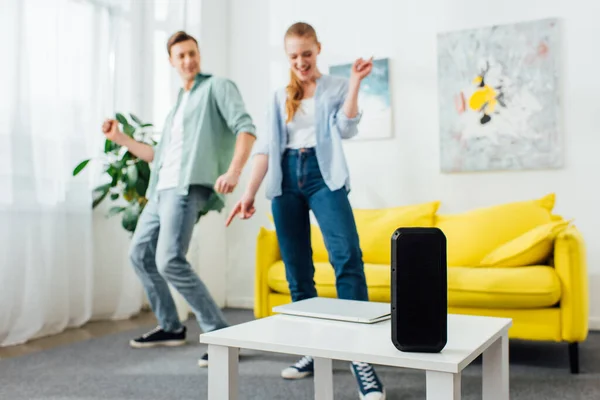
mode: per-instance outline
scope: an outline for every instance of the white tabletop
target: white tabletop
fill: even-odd
[[[200,343],[257,350],[318,357],[339,360],[355,361],[433,371],[457,373],[468,365],[492,343],[501,336],[506,334],[512,323],[511,319],[448,314],[448,341],[441,353],[412,353],[402,352],[395,348],[391,340],[391,320],[373,324],[365,324],[294,316],[278,315],[256,320],[200,335]]]

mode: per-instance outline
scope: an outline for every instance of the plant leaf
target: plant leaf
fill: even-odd
[[[112,165],[114,171],[119,171],[123,169],[123,168],[126,164],[126,160],[119,160],[115,162]]]
[[[120,168],[118,165],[118,162],[110,165],[107,170],[107,173],[112,177],[114,176],[119,172]]]
[[[138,179],[138,171],[135,165],[129,165],[127,168],[127,177],[128,185],[133,187],[134,186],[135,186]]]
[[[75,176],[85,168],[88,163],[89,163],[90,159],[87,159],[78,164],[74,170],[73,171],[73,176]]]
[[[145,179],[138,179],[135,186],[137,192],[139,196],[144,197],[145,197],[148,186],[148,181]]]
[[[150,123],[146,123],[148,124],[144,124],[140,125],[141,128],[150,127],[151,127],[154,125]]]
[[[110,208],[106,216],[108,218],[109,218],[118,214],[126,210],[126,207],[120,206],[115,206]]]
[[[133,187],[127,186],[124,193],[123,194],[123,198],[128,202],[137,202],[137,192],[135,188],[136,187]]]
[[[94,198],[92,206],[92,208],[94,208],[100,204],[104,199],[107,196],[108,192],[107,190],[106,192],[104,192],[98,197]]]
[[[122,225],[124,229],[130,232],[134,232],[140,213],[140,208],[137,202],[126,208],[123,214],[122,221]]]
[[[149,180],[150,174],[150,169],[148,163],[140,160],[136,164],[140,177],[141,177],[145,180]]]
[[[125,126],[129,125],[129,123],[125,117],[120,113],[116,113],[116,118],[118,122]]]
[[[102,185],[94,189],[93,194],[93,203],[92,207],[94,208],[99,204],[101,203],[104,198],[108,195],[111,185],[110,183]]]
[[[113,176],[111,183],[111,187],[115,187],[117,186],[119,181],[122,177],[122,175],[120,174],[115,174],[117,175]]]
[[[112,193],[110,197],[112,198],[110,199],[114,201],[117,200],[119,197],[119,193]]]
[[[120,173],[121,169],[121,168],[114,164],[113,164],[108,167],[108,168],[106,172],[111,176],[112,180],[110,185],[112,187],[116,186],[118,182],[121,175]]]
[[[144,125],[143,124],[140,119],[136,116],[133,114],[131,113],[129,114],[131,118],[134,122],[140,126]]]
[[[98,192],[102,192],[107,191],[110,189],[110,184],[108,183],[106,184],[104,184],[97,187],[93,190],[94,193]]]
[[[131,125],[124,125],[123,128],[123,132],[127,135],[131,137],[132,137],[135,132],[135,127],[134,127]]]
[[[121,146],[107,139],[106,139],[105,143],[104,152],[106,154],[110,153],[121,148]]]

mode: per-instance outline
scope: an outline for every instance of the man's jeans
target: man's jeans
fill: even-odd
[[[224,316],[207,289],[187,261],[186,256],[199,209],[204,205],[211,190],[202,186],[192,185],[187,196],[177,195],[174,189],[159,191],[157,201],[149,201],[141,214],[134,234],[130,251],[130,260],[142,282],[152,308],[163,330],[172,332],[182,328],[174,301],[169,290],[168,282],[184,297],[195,314],[202,331],[207,332],[222,328],[227,326]]]
[[[282,186],[282,195],[275,197],[272,202],[273,216],[282,257],[286,270],[286,275],[293,302],[317,296],[314,279],[314,268],[311,245],[309,209],[313,211],[322,233],[329,256],[329,260],[335,270],[337,295],[342,299],[369,301],[361,249],[353,212],[344,188],[332,192],[324,181],[319,168],[317,159],[313,149],[308,149],[301,152],[296,150],[287,150],[282,162],[283,181]]]

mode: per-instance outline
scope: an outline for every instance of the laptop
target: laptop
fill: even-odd
[[[273,312],[289,315],[301,316],[326,319],[352,322],[370,324],[386,320],[391,318],[390,303],[349,300],[345,300],[334,298],[316,297],[279,306],[273,307]]]

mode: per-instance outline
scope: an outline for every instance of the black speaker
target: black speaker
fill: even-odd
[[[396,348],[404,352],[420,352],[435,353],[440,352],[447,344],[447,242],[444,234],[439,228],[419,227],[402,227],[394,232],[391,239],[391,309],[392,341]]]

